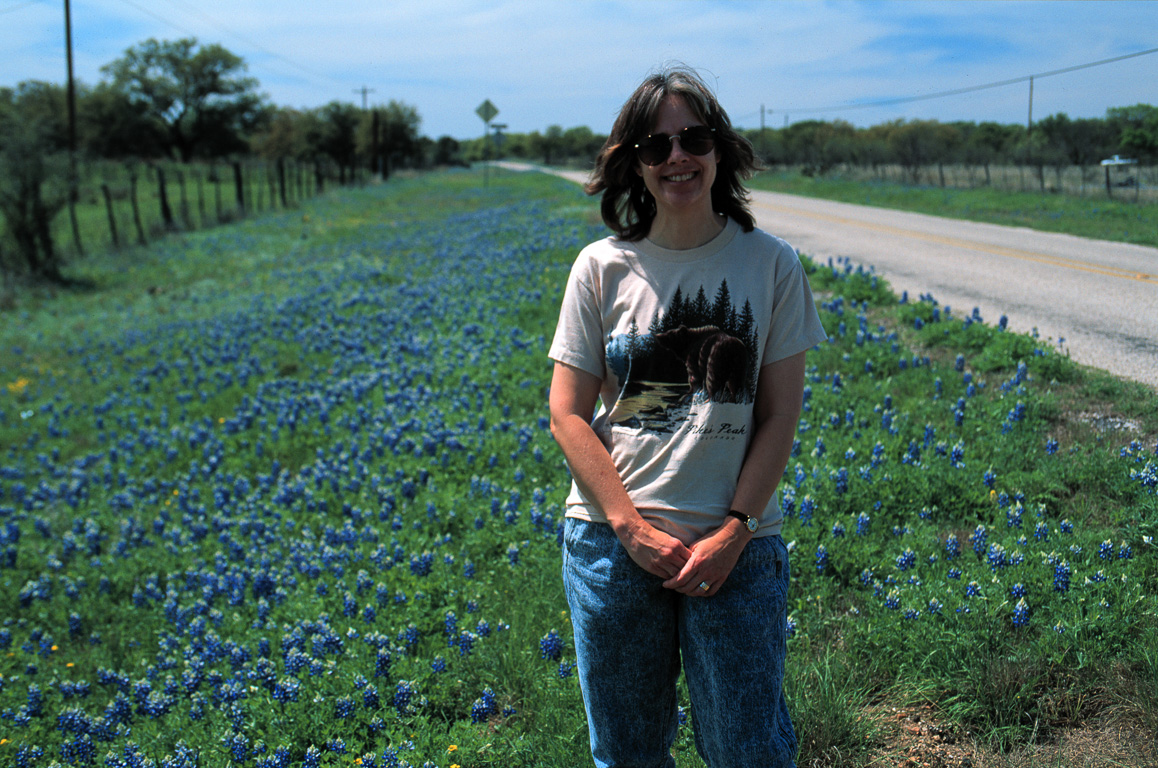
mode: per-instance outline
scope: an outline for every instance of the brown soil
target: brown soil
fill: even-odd
[[[1089,725],[1066,729],[1050,741],[1017,747],[1007,753],[998,752],[974,740],[971,734],[946,722],[931,705],[913,705],[904,707],[885,707],[874,713],[880,729],[879,735],[882,745],[872,764],[878,766],[895,766],[899,768],[1035,768],[1042,766],[1053,768],[1158,768],[1158,734],[1148,733],[1136,726],[1118,723],[1099,726]]]

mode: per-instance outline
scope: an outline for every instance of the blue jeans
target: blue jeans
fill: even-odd
[[[710,768],[775,768],[793,766],[797,743],[782,690],[786,636],[786,596],[789,579],[787,550],[780,536],[750,540],[724,586],[713,597],[688,597],[663,587],[661,579],[636,566],[608,524],[566,519],[562,572],[574,630],[579,675],[589,726],[592,756],[598,768],[675,768],[670,751],[677,732],[677,682],[682,662],[691,698],[691,716],[697,750]]]

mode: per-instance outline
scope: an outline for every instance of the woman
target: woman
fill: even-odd
[[[677,728],[676,683],[682,664],[691,696],[691,714],[697,749],[711,767],[792,765],[797,744],[782,692],[788,565],[775,491],[790,455],[802,402],[805,351],[825,339],[801,263],[791,246],[755,228],[742,181],[757,168],[751,145],[735,132],[713,94],[693,71],[677,67],[648,77],[625,103],[596,162],[588,194],[602,193],[602,218],[617,235],[585,247],[571,270],[550,355],[555,362],[550,398],[551,426],[575,480],[567,504],[563,568],[594,760],[597,766],[675,766],[670,751]]]

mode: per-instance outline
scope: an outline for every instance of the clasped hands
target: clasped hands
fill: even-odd
[[[640,519],[618,536],[634,562],[645,570],[665,580],[663,586],[686,595],[707,597],[715,594],[726,581],[751,535],[740,526],[727,522],[686,546],[677,539]]]

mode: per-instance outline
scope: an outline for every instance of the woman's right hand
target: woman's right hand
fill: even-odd
[[[691,551],[677,539],[647,523],[641,516],[630,522],[615,528],[616,534],[634,562],[649,573],[667,580],[679,574],[691,555]]]

